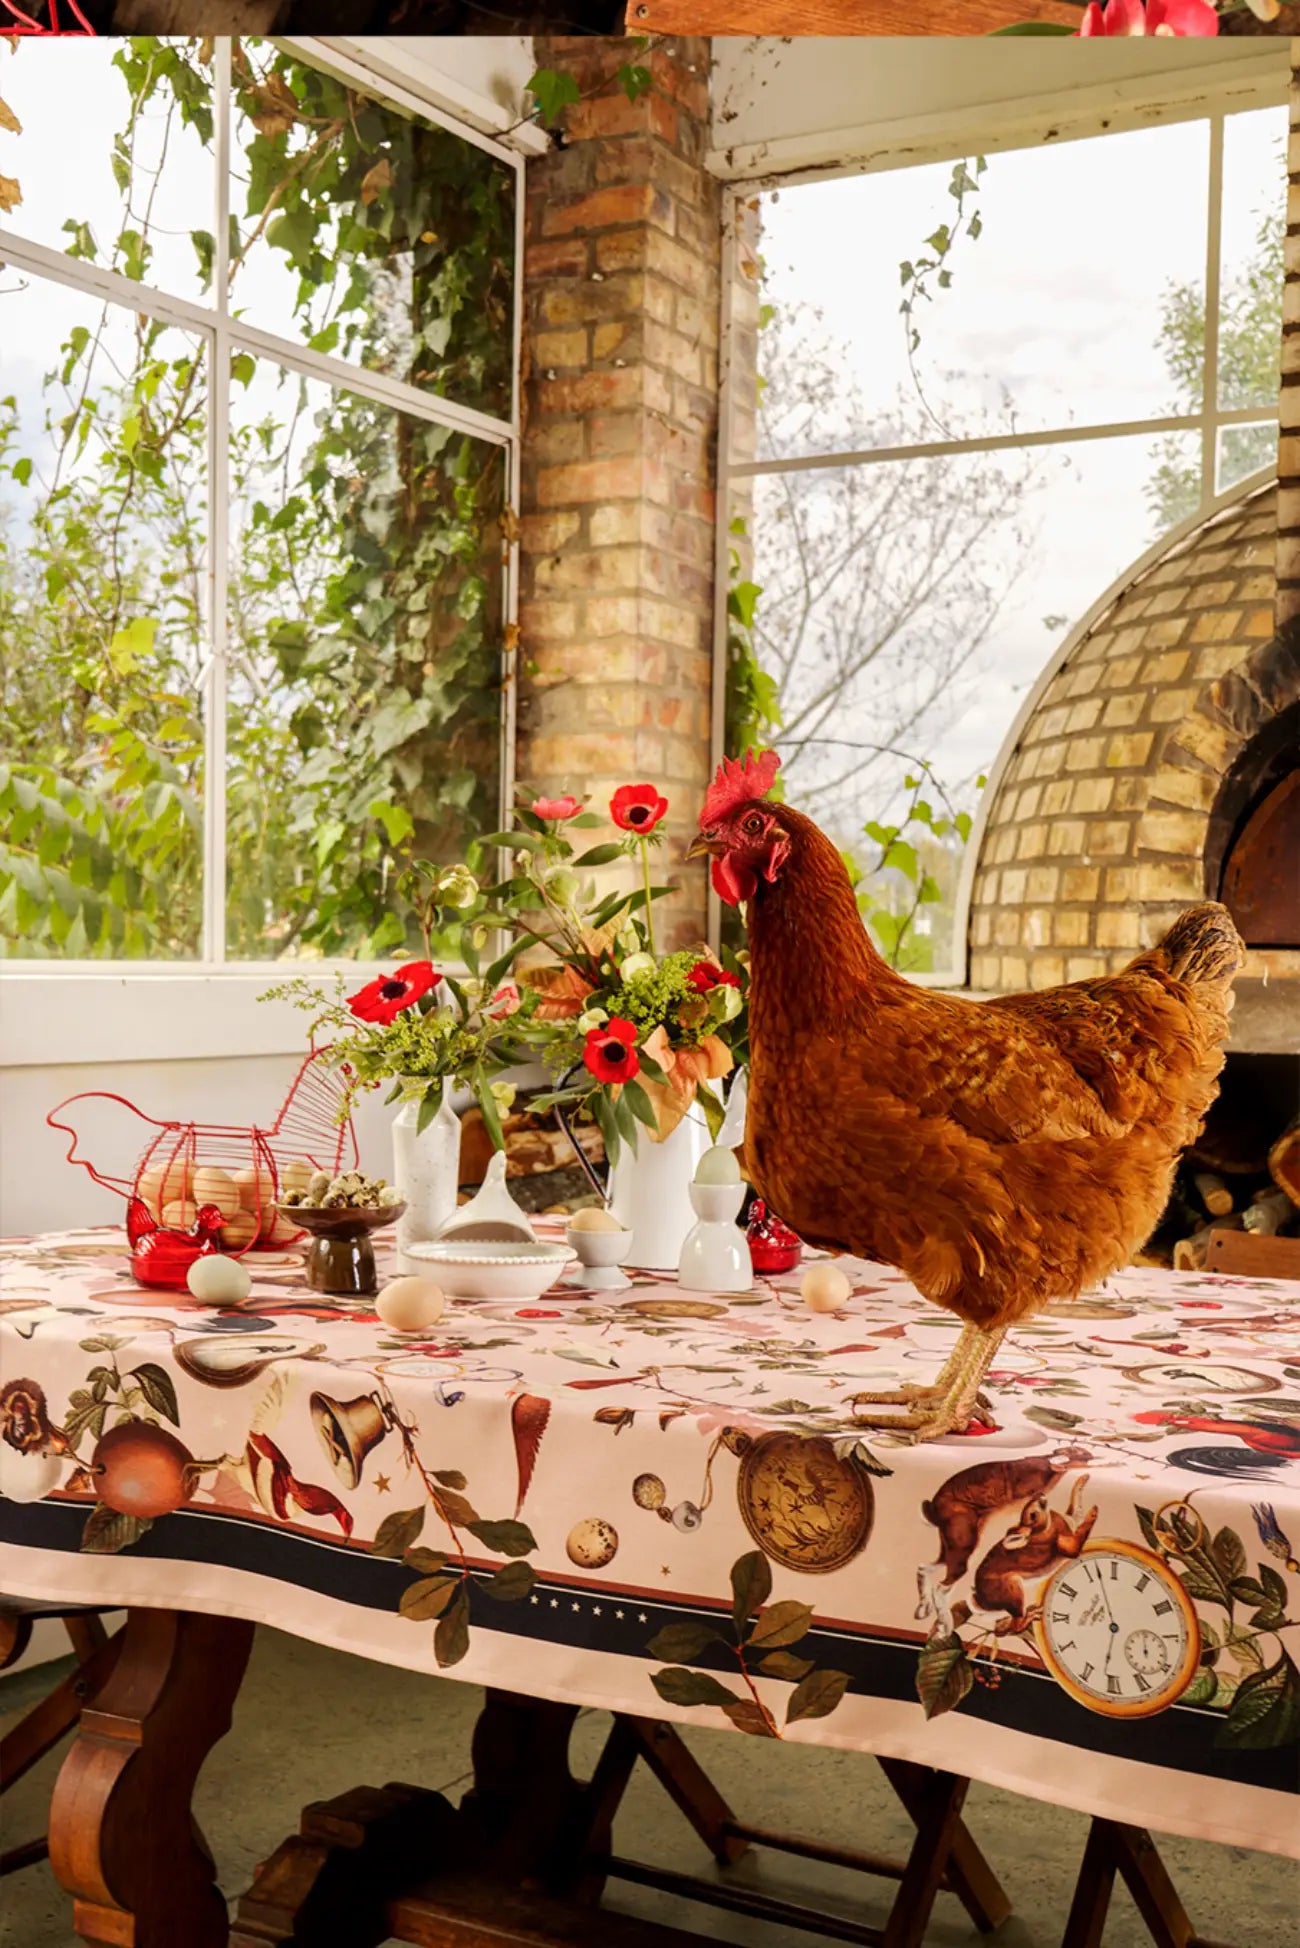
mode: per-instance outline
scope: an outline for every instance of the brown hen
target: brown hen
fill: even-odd
[[[884,963],[863,925],[846,870],[834,845],[808,817],[766,798],[780,760],[771,752],[723,764],[708,794],[693,851],[712,854],[714,883],[724,900],[747,903],[751,979],[746,1174],[771,1206],[810,1243],[896,1266],[929,1299],[967,1322],[936,1384],[854,1397],[864,1421],[931,1437],[969,1423],[982,1379],[1008,1326],[1050,1302],[1074,1298],[1123,1265],[1151,1232],[1165,1206],[1179,1153],[1193,1140],[1216,1093],[1241,942],[1227,909],[1211,902],[1188,909],[1158,944],[1112,975],[979,1003],[915,986]]]

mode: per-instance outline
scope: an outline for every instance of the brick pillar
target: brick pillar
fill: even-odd
[[[695,39],[668,40],[647,57],[654,85],[633,104],[613,79],[628,43],[577,38],[537,40],[538,65],[572,72],[585,98],[565,110],[566,145],[529,164],[525,277],[525,428],[523,452],[518,776],[545,789],[588,789],[598,810],[618,784],[649,780],[670,799],[664,864],[680,876],[684,890],[659,928],[676,945],[700,940],[705,922],[705,871],[679,865],[707,782],[710,723],[721,192],[703,168],[708,106],[706,42]]]

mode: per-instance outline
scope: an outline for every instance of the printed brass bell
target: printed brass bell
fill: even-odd
[[[365,1456],[386,1436],[390,1423],[379,1396],[371,1394],[340,1402],[320,1392],[311,1394],[309,1403],[313,1424],[335,1472],[347,1489],[355,1489],[360,1483]]]

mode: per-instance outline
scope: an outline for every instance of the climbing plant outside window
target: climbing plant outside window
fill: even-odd
[[[458,857],[468,831],[495,823],[508,784],[517,446],[515,265],[520,192],[518,159],[496,143],[411,104],[376,100],[346,65],[325,72],[283,42],[128,40],[24,45],[2,69],[0,234],[0,956],[220,964],[283,958],[380,958],[407,945],[387,894],[401,854]]]

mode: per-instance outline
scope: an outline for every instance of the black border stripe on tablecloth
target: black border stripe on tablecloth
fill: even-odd
[[[965,1716],[1083,1750],[1216,1780],[1300,1794],[1300,1765],[1295,1744],[1259,1752],[1214,1746],[1223,1714],[1198,1707],[1176,1706],[1148,1720],[1124,1721],[1089,1712],[1043,1675],[1004,1664],[996,1692],[977,1684],[959,1707]],[[406,1566],[327,1536],[307,1535],[215,1510],[190,1509],[159,1521],[130,1549],[132,1558],[229,1567],[373,1611],[393,1612],[413,1572]],[[716,1607],[596,1587],[549,1574],[539,1579],[530,1601],[497,1602],[475,1587],[472,1598],[472,1625],[519,1638],[658,1662],[646,1645],[665,1623],[693,1620],[719,1621]],[[838,1626],[811,1630],[798,1649],[823,1667],[848,1671],[851,1692],[914,1703],[918,1642]],[[56,1501],[22,1504],[0,1499],[0,1542],[75,1555],[87,1512],[85,1504]],[[722,1673],[735,1669],[721,1649],[697,1661]]]

